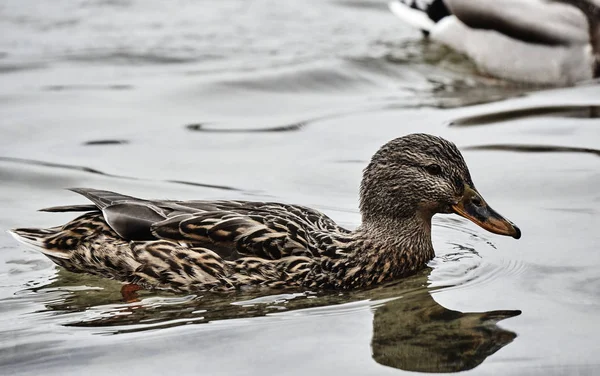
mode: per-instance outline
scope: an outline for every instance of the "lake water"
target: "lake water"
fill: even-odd
[[[0,4],[0,229],[53,226],[68,221],[74,215],[35,212],[42,207],[86,202],[65,187],[95,187],[147,198],[272,200],[316,207],[350,229],[359,225],[358,186],[362,171],[373,152],[387,140],[412,132],[428,132],[453,140],[462,150],[478,189],[493,207],[519,225],[524,235],[519,241],[491,234],[456,216],[435,216],[433,234],[437,257],[418,275],[378,289],[341,294],[303,291],[274,295],[265,292],[242,295],[182,295],[143,291],[138,302],[123,302],[118,283],[63,271],[40,254],[18,244],[4,231],[0,231],[0,375],[204,374],[209,375],[393,375],[414,372],[467,372],[474,375],[594,375],[600,373],[600,212],[600,84],[588,83],[569,88],[535,88],[480,76],[462,56],[428,43],[390,14],[384,0],[243,1],[239,0],[172,1],[112,0],[49,1],[5,0]]]

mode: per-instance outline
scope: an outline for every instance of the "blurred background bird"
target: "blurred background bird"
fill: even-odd
[[[556,1],[536,0],[394,0],[388,4],[392,12],[402,20],[419,29],[433,40],[466,55],[472,59],[482,73],[509,80],[538,84],[568,85],[600,76],[600,9],[598,0],[560,0]]]

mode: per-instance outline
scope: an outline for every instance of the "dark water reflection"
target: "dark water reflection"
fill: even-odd
[[[165,293],[142,292],[135,300],[117,304],[113,302],[130,299],[121,296],[118,283],[89,276],[82,276],[60,270],[56,280],[49,285],[28,290],[40,296],[49,295],[49,302],[45,304],[47,313],[53,313],[66,317],[78,317],[73,321],[63,321],[62,326],[87,328],[101,334],[124,335],[131,333],[225,320],[257,317],[312,308],[339,306],[358,301],[369,301],[374,312],[371,346],[373,360],[383,365],[408,371],[445,373],[469,370],[484,362],[486,358],[513,341],[517,335],[496,325],[499,321],[520,315],[520,310],[500,310],[485,312],[461,312],[448,309],[437,303],[432,296],[433,290],[426,288],[431,269],[427,269],[412,277],[370,290],[352,292],[343,294],[282,291],[278,294],[261,296],[257,292],[179,296]],[[67,287],[81,285],[94,287]],[[277,291],[264,291],[271,294]],[[24,291],[16,295],[29,293]]]
[[[530,107],[500,111],[495,111],[479,115],[465,117],[453,120],[449,125],[460,126],[485,125],[510,121],[512,120],[533,117],[577,118],[586,119],[595,119],[600,118],[600,105],[554,105],[552,106],[542,106]]]
[[[506,144],[494,144],[490,145],[484,145],[468,147],[465,147],[465,150],[481,150],[504,151],[534,153],[588,153],[593,155],[600,156],[600,150],[596,149],[579,147],[552,146],[550,145],[520,145],[516,144],[512,145]]]
[[[409,371],[420,372],[435,372],[439,373],[463,371],[472,369],[484,362],[486,358],[510,343],[517,337],[516,333],[497,327],[496,322],[522,314],[517,310],[507,310],[483,312],[461,312],[447,309],[435,301],[427,291],[421,291],[384,304],[375,311],[373,323],[373,337],[372,341],[373,357],[380,364]]]

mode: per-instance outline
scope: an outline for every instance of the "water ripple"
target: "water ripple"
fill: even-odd
[[[84,143],[84,145],[90,146],[105,145],[122,145],[127,144],[130,142],[127,140],[111,140],[107,139],[105,140],[91,140]]]
[[[130,90],[134,88],[134,85],[122,84],[100,85],[89,84],[73,85],[68,85],[53,85],[43,86],[42,89],[48,91],[82,91],[111,90]]]
[[[489,240],[483,233],[465,227],[465,220],[452,218],[446,218],[434,224],[434,238],[440,235],[440,231],[435,228],[443,229],[441,239],[453,239],[452,243],[447,241],[436,249],[437,256],[428,265],[434,269],[429,279],[431,288],[457,289],[468,288],[484,285],[505,277],[524,273],[527,268],[525,263],[519,260],[501,259],[500,264],[493,263],[480,255],[486,248],[498,252],[496,245]]]
[[[462,147],[465,150],[480,150],[503,151],[533,153],[587,153],[600,156],[600,150],[596,149],[579,147],[572,147],[552,145],[540,145],[506,144],[493,144],[489,145],[483,145]]]
[[[562,118],[566,117],[571,118],[592,119],[600,117],[600,105],[548,105],[500,111],[477,115],[458,118],[450,122],[449,125],[458,126],[464,126],[485,125],[489,124],[509,121],[523,118],[541,116],[550,116]]]
[[[140,181],[160,181],[169,183],[196,186],[200,187],[231,191],[243,191],[240,189],[228,186],[186,181],[178,180],[156,180],[144,179],[128,176],[106,173],[99,170],[84,166],[72,165],[48,162],[28,159],[7,157],[0,157],[0,161],[4,161],[12,163],[18,163],[30,165],[34,165],[53,168],[59,168],[78,171],[115,178],[122,179]]]
[[[180,64],[191,63],[199,60],[216,59],[220,57],[212,55],[192,56],[176,56],[176,52],[167,50],[163,51],[144,52],[124,51],[107,51],[87,50],[80,53],[64,55],[63,59],[67,61],[111,64],[136,65],[157,65]]]
[[[260,133],[283,132],[292,132],[301,130],[305,126],[307,125],[308,121],[302,121],[300,122],[277,126],[257,128],[229,128],[211,127],[209,123],[198,123],[186,125],[186,129],[197,132],[214,133]]]

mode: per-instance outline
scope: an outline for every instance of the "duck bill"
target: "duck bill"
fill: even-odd
[[[510,221],[492,209],[475,189],[465,184],[465,191],[462,200],[456,204],[452,206],[453,211],[457,214],[471,221],[481,227],[493,233],[497,234],[510,236],[518,240],[521,236],[521,232],[519,228]]]

